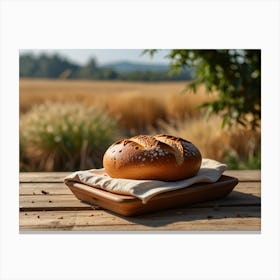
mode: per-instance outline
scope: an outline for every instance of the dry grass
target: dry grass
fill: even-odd
[[[222,120],[219,116],[214,116],[207,120],[203,117],[193,118],[187,118],[183,120],[175,119],[168,122],[161,121],[158,129],[150,132],[157,133],[165,133],[184,138],[194,143],[198,147],[201,152],[203,157],[208,158],[213,158],[222,161],[226,158],[228,154],[232,154],[241,160],[245,160],[249,156],[255,156],[258,152],[260,147],[261,135],[260,130],[254,131],[246,130],[240,126],[241,127],[236,127],[230,130],[220,129]]]
[[[176,117],[183,118],[186,116],[194,117],[200,115],[201,111],[196,110],[195,107],[203,102],[213,98],[205,94],[205,89],[201,87],[196,94],[179,94],[186,86],[186,82],[166,82],[156,83],[124,82],[116,81],[112,82],[104,81],[79,81],[41,80],[24,79],[20,81],[20,110],[21,114],[27,112],[35,104],[41,104],[46,101],[71,102],[80,102],[88,106],[97,106],[107,111],[111,116],[119,118],[121,128],[129,134],[145,132],[148,127],[156,126],[159,120],[167,120]]]
[[[199,87],[197,94],[180,94],[187,84],[184,82],[145,82],[97,81],[70,81],[33,79],[24,79],[20,81],[20,107],[21,119],[35,104],[44,104],[46,101],[79,104],[85,105],[85,108],[97,107],[102,111],[115,119],[119,120],[119,129],[121,137],[126,137],[132,135],[143,133],[164,133],[182,137],[191,141],[200,149],[204,157],[213,158],[219,160],[224,161],[229,153],[239,160],[245,159],[252,155],[253,157],[260,149],[260,131],[253,132],[239,128],[229,131],[221,130],[221,119],[217,116],[212,118],[207,122],[203,116],[203,112],[194,108],[200,104],[216,97],[215,92],[212,96],[207,95],[204,87]]]
[[[21,79],[20,84],[20,109],[22,113],[28,110],[33,103],[42,103],[47,99],[53,101],[58,101],[67,99],[69,101],[81,101],[90,104],[97,103],[101,105],[109,99],[115,96],[126,98],[128,96],[155,97],[166,96],[166,94],[176,94],[183,89],[186,83],[180,82],[172,83],[168,82],[164,83],[148,83],[132,82],[110,81],[111,82],[103,81],[73,81],[75,80],[67,81],[56,80],[30,79]]]
[[[47,102],[47,103],[35,106],[21,117],[20,124],[20,135],[21,169],[35,171],[68,170],[98,168],[102,167],[102,161],[103,155],[109,145],[120,137],[116,120],[110,117],[103,111],[95,107],[87,107],[79,103],[59,103]]]

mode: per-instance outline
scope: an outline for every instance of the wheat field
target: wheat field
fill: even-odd
[[[201,150],[203,157],[210,157],[224,162],[229,154],[240,160],[247,159],[250,155],[254,155],[260,150],[260,131],[248,131],[239,126],[231,130],[221,129],[221,117],[215,116],[206,121],[205,112],[195,108],[202,103],[217,98],[217,93],[207,94],[203,86],[199,87],[197,93],[190,92],[182,93],[186,86],[186,82],[133,82],[111,81],[61,80],[33,79],[20,79],[20,118],[24,119],[32,109],[41,104],[49,103],[65,105],[63,104],[81,104],[87,108],[96,107],[118,121],[119,137],[126,137],[137,134],[149,133],[164,133],[182,137],[192,142]],[[28,157],[32,159],[32,153]]]
[[[131,134],[143,132],[147,131],[147,128],[157,125],[158,120],[167,120],[175,118],[193,117],[201,115],[201,111],[195,109],[199,104],[215,97],[205,95],[205,89],[201,87],[196,94],[191,93],[185,94],[180,93],[186,88],[186,83],[182,82],[141,83],[137,82],[101,81],[72,81],[24,79],[20,81],[20,110],[21,114],[27,112],[33,105],[43,103],[47,101],[60,102],[78,102],[90,106],[94,105],[103,109],[108,112],[111,116],[116,117],[120,120],[121,128]]]

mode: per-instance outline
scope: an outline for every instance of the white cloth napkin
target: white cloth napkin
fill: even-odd
[[[113,178],[107,175],[104,169],[94,169],[83,171],[77,171],[64,178],[64,183],[66,184],[76,182],[97,188],[103,189],[109,192],[133,196],[141,199],[144,204],[151,198],[157,194],[170,191],[187,187],[192,185],[195,183],[213,183],[219,180],[222,174],[226,169],[226,165],[217,161],[209,159],[203,159],[200,170],[196,176],[187,179],[171,182],[152,180],[139,180],[125,179]]]

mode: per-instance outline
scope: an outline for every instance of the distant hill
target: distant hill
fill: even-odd
[[[126,61],[121,61],[100,66],[99,66],[93,57],[86,65],[82,66],[73,63],[58,55],[54,55],[50,56],[45,54],[39,56],[35,56],[31,54],[26,54],[24,55],[20,55],[20,77],[44,78],[61,79],[81,79],[104,80],[148,81],[168,81],[191,80],[191,71],[187,69],[173,75],[169,75],[169,65],[160,64],[138,63]]]
[[[100,68],[107,69],[112,69],[116,71],[122,73],[139,71],[137,72],[144,72],[148,71],[155,72],[168,72],[169,70],[169,66],[164,64],[152,64],[136,63],[125,61],[121,61],[119,62],[107,64],[100,66]]]

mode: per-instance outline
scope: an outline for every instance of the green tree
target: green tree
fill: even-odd
[[[105,70],[101,70],[102,74],[102,78],[106,80],[114,80],[118,78],[118,74],[115,70],[111,69],[103,69]]]
[[[69,62],[65,59],[56,54],[51,56],[45,55],[47,54],[42,54],[37,57],[31,54],[24,54],[20,56],[20,77],[34,77],[39,78],[43,77],[54,78],[59,78],[61,74],[66,72],[73,73],[78,70],[78,65]],[[71,77],[71,74],[67,75]]]
[[[97,64],[96,60],[93,58],[91,58],[87,64],[79,69],[76,76],[77,78],[88,79],[95,79],[100,77],[100,71]]]
[[[175,49],[170,51],[167,56],[170,60],[171,72],[177,72],[187,67],[194,69],[193,73],[194,77],[193,81],[187,85],[186,90],[192,89],[195,93],[198,85],[202,84],[206,86],[207,92],[212,93],[215,89],[218,93],[218,99],[214,101],[204,103],[199,107],[206,108],[209,116],[213,113],[217,113],[223,115],[223,128],[227,123],[229,126],[239,123],[249,128],[253,129],[260,126],[261,114],[261,50],[185,50]],[[145,50],[144,53],[149,53],[152,57],[158,50]]]
[[[20,56],[20,77],[25,77],[34,76],[38,70],[39,66],[36,60],[32,54],[26,54]]]

